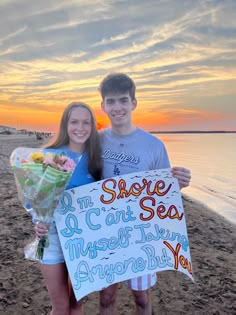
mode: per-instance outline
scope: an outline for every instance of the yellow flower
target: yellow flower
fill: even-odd
[[[43,163],[44,159],[44,155],[40,152],[34,152],[30,154],[30,158],[36,163]]]

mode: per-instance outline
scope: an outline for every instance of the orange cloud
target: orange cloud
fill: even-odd
[[[162,131],[185,130],[200,130],[202,129],[207,130],[218,129],[223,118],[229,119],[229,117],[225,117],[222,113],[216,112],[204,112],[197,110],[175,109],[158,111],[158,110],[147,112],[137,112],[134,116],[134,120],[135,124],[149,131]]]

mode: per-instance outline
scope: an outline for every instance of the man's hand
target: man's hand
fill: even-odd
[[[171,169],[172,175],[172,176],[178,179],[179,184],[180,188],[181,189],[189,186],[191,178],[191,175],[190,170],[187,169],[182,167],[174,167]]]

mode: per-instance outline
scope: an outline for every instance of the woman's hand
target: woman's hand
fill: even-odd
[[[172,175],[172,176],[176,178],[178,180],[180,188],[181,189],[189,186],[191,178],[191,174],[190,170],[187,169],[182,167],[174,167],[171,169]]]
[[[48,232],[48,228],[46,224],[41,222],[39,222],[35,225],[34,229],[35,229],[36,236],[37,238],[41,238],[45,236],[47,236]]]

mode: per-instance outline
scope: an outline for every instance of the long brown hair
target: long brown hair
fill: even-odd
[[[87,104],[80,102],[73,102],[66,107],[62,115],[58,134],[56,136],[45,148],[52,148],[56,149],[69,144],[69,137],[67,129],[68,123],[72,110],[76,108],[84,108],[88,110],[90,114],[91,118],[91,134],[89,138],[85,144],[85,152],[87,152],[88,158],[88,171],[93,177],[96,181],[102,179],[102,170],[101,149],[99,135],[96,126],[96,121],[93,113],[91,109]]]

